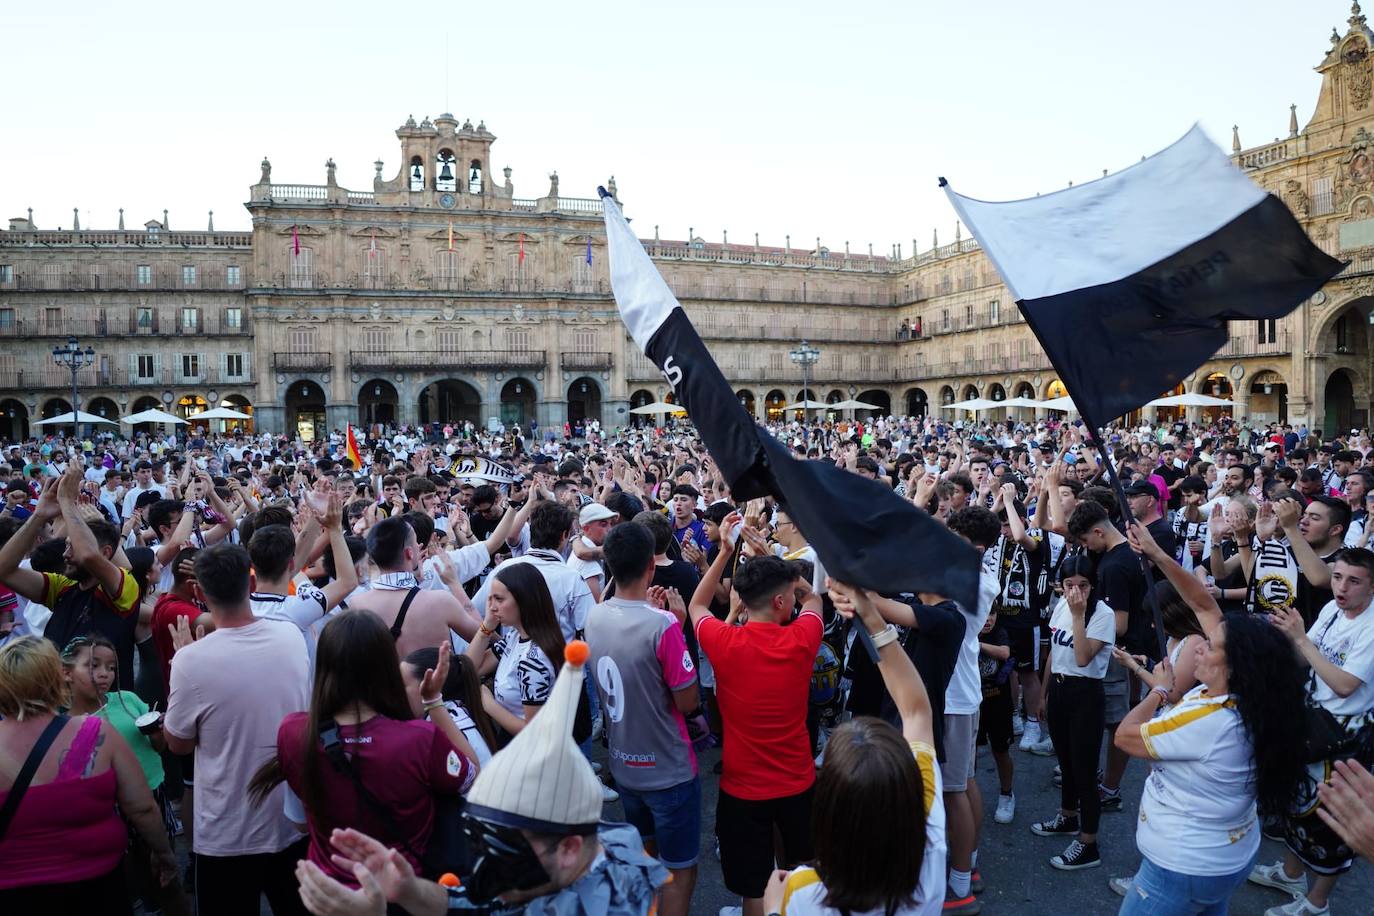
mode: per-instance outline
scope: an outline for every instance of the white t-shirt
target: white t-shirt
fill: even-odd
[[[465,707],[456,700],[445,701],[445,707],[451,718],[471,745],[477,757],[478,767],[484,767],[490,761],[492,754],[475,722]]]
[[[1209,696],[1202,685],[1187,693],[1175,707],[1140,726],[1146,750],[1154,762],[1142,796],[1136,839],[1139,851],[1160,867],[1187,875],[1214,876],[1233,874],[1251,863],[1260,843],[1253,778],[1254,751],[1241,720],[1227,696]]]
[[[554,607],[565,641],[573,639],[585,629],[588,614],[595,604],[585,580],[568,566],[563,558],[557,552],[546,549],[535,549],[524,555],[506,560],[496,567],[493,575],[510,563],[531,563],[541,572],[550,591]],[[473,598],[473,603],[480,613],[484,613],[491,580],[489,575]]]
[[[891,916],[941,916],[945,899],[947,847],[946,836],[946,819],[940,785],[939,765],[936,761],[934,751],[929,745],[912,741],[911,745],[922,774],[926,798],[926,843],[916,890],[913,895],[916,904],[891,911]],[[840,911],[825,905],[826,889],[813,867],[801,867],[789,873],[784,894],[783,911],[787,916],[840,916]],[[886,916],[885,908],[879,907],[864,911],[849,911],[848,916]]]
[[[1085,627],[1086,638],[1101,640],[1103,645],[1086,666],[1077,665],[1073,645],[1073,618],[1066,599],[1060,598],[1053,612],[1049,625],[1051,633],[1051,671],[1056,674],[1102,679],[1105,675],[1116,633],[1115,615],[1111,607],[1102,601],[1098,601]]]
[[[1318,675],[1310,688],[1312,699],[1334,715],[1347,716],[1363,713],[1374,707],[1374,612],[1368,607],[1353,619],[1346,616],[1332,599],[1322,610],[1308,632],[1308,636],[1327,660],[1361,680],[1363,684],[1347,697],[1339,697]]]
[[[448,554],[456,568],[460,583],[464,583],[479,575],[491,560],[484,540],[449,551]],[[428,558],[422,564],[418,578],[422,587],[429,590],[440,590],[447,591],[447,587],[439,576],[440,567],[437,558]]]
[[[982,700],[981,678],[978,661],[980,633],[989,615],[993,603],[1000,591],[1000,582],[996,573],[990,571],[984,566],[980,570],[979,599],[976,613],[970,614],[959,608],[965,618],[965,632],[955,667],[946,690],[945,701],[945,712],[949,714],[970,715],[979,711]]]
[[[584,581],[590,579],[603,577],[604,573],[601,564],[595,560],[583,560],[574,553],[570,553],[566,562],[569,567],[578,573]],[[580,536],[583,546],[593,549],[597,546],[584,536]]]

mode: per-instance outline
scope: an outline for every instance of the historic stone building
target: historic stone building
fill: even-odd
[[[39,230],[29,214],[0,233],[0,436],[24,435],[31,419],[69,410],[70,373],[52,362],[51,348],[72,334],[97,349],[96,363],[79,376],[82,410],[113,417],[155,405],[188,416],[221,404],[249,411],[261,427],[313,436],[345,424],[457,420],[556,423],[589,416],[619,426],[632,406],[672,397],[665,381],[627,337],[610,298],[599,201],[561,196],[555,172],[541,196],[517,198],[509,168],[493,174],[493,133],[447,114],[398,128],[400,159],[389,169],[379,160],[370,192],[338,187],[331,159],[322,185],[274,183],[267,160],[248,200],[250,232],[197,232],[171,231],[166,215],[132,231],[80,230]],[[854,397],[895,413],[922,413],[962,398],[1054,397],[1065,392],[979,246],[956,226],[953,241],[902,257],[900,245],[883,254],[808,243],[770,247],[751,241],[662,240],[650,214],[636,211],[631,189],[627,206],[648,248],[748,409],[763,418],[803,396],[832,403]],[[1374,36],[1357,4],[1321,60],[1322,88],[1306,128],[1289,108],[1286,137],[1249,149],[1233,137],[1233,161],[1286,202],[1322,248],[1352,263],[1342,275],[1283,321],[1233,323],[1229,344],[1180,388],[1233,398],[1238,416],[1305,421],[1327,429],[1366,425],[1374,389],[1369,330],[1374,313]],[[807,375],[789,355],[804,339],[821,352]]]

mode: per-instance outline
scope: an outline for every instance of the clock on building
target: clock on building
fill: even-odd
[[[440,196],[439,201],[441,205],[446,208],[450,208],[454,206],[455,202],[455,198],[453,194],[449,193],[446,193]]]

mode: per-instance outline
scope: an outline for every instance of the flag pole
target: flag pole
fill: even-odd
[[[1167,639],[1162,618],[1162,613],[1154,587],[1155,583],[1150,560],[1142,554],[1138,557],[1147,584],[1146,597],[1156,632],[1161,660],[1167,657]],[[1110,457],[1100,431],[1093,438],[1094,444],[1106,467],[1108,477],[1117,498],[1123,521],[1128,527],[1134,521],[1116,468]]]

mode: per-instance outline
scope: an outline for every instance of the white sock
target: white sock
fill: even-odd
[[[972,852],[971,859],[971,870],[976,870],[978,862],[978,850],[976,849]]]
[[[971,872],[951,869],[948,884],[951,891],[956,898],[963,898],[969,896],[969,888]]]

